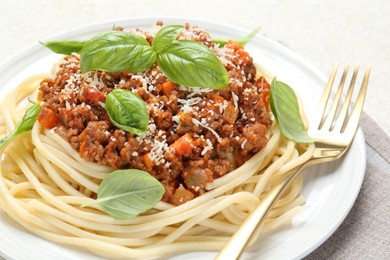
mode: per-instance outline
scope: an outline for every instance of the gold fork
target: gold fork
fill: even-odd
[[[327,106],[338,67],[336,64],[331,73],[318,107],[317,112],[314,118],[310,123],[308,132],[310,136],[316,140],[314,152],[311,158],[303,164],[294,169],[279,183],[272,188],[267,195],[248,217],[215,258],[219,260],[230,259],[238,259],[256,231],[262,226],[267,215],[271,210],[278,198],[297,176],[307,167],[317,164],[336,160],[343,156],[350,146],[353,140],[358,127],[367,89],[370,71],[370,67],[367,68],[363,79],[359,93],[356,99],[355,105],[350,115],[348,113],[359,68],[356,64],[342,107],[340,102],[349,69],[349,65],[346,65],[329,111],[327,114]]]

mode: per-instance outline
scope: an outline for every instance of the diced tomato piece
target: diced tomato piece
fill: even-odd
[[[189,155],[191,154],[193,149],[195,146],[194,142],[195,142],[191,135],[188,133],[186,133],[186,134],[182,136],[169,146],[173,148],[174,148],[176,155],[180,156],[185,155]]]
[[[106,98],[106,95],[102,92],[93,87],[88,86],[84,88],[84,93],[83,93],[86,98],[94,102],[104,102]]]
[[[260,93],[259,95],[263,102],[268,112],[270,109],[269,97],[270,91],[270,84],[266,81],[264,77],[260,77],[256,82],[256,86],[260,89]]]
[[[169,81],[164,82],[162,85],[162,91],[164,95],[169,95],[175,88],[175,84],[171,81],[167,80]]]
[[[56,113],[51,109],[49,109],[45,107],[43,107],[40,112],[37,119],[40,124],[46,128],[50,129],[54,127],[58,124],[59,120],[59,119]]]

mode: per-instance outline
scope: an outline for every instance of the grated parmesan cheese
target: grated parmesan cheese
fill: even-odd
[[[233,92],[231,92],[234,105],[237,110],[239,109],[238,104],[239,99],[237,95]]]
[[[180,116],[179,115],[175,115],[172,117],[172,121],[178,124],[180,123]]]
[[[205,140],[207,144],[207,146],[205,146],[201,153],[202,157],[204,155],[209,151],[213,150],[213,146],[210,140],[209,139],[205,139]]]
[[[207,129],[217,138],[218,142],[221,142],[222,140],[222,139],[215,130],[205,124],[194,118],[192,118],[192,122],[197,126],[199,126],[199,125]]]
[[[157,166],[158,166],[161,164],[165,164],[164,153],[167,148],[168,148],[168,144],[165,142],[168,140],[164,139],[161,141],[157,139],[154,139],[153,142],[153,146],[149,154],[151,160],[154,161]]]
[[[181,121],[179,114],[174,114],[180,111],[186,113],[191,113],[192,119],[192,123],[210,131],[216,138],[218,142],[222,142],[222,139],[218,132],[211,127],[211,121],[222,120],[221,116],[225,111],[230,101],[240,113],[241,119],[248,119],[245,113],[239,105],[240,101],[242,102],[246,99],[251,99],[251,93],[255,93],[259,91],[257,87],[246,83],[244,88],[244,81],[247,79],[245,73],[242,59],[238,57],[236,51],[232,48],[215,44],[211,44],[210,48],[224,65],[237,70],[241,74],[236,77],[230,77],[230,83],[235,84],[231,88],[242,87],[242,90],[237,94],[231,91],[231,100],[216,101],[214,100],[206,100],[205,95],[215,90],[201,87],[192,87],[179,85],[179,90],[183,92],[173,100],[177,103],[172,104],[172,100],[163,99],[164,101],[158,98],[159,94],[156,87],[157,82],[164,82],[166,78],[156,65],[144,73],[128,73],[126,79],[122,79],[112,82],[116,88],[126,88],[136,94],[141,93],[143,94],[148,93],[152,98],[148,100],[147,105],[148,110],[151,115],[147,132],[142,136],[134,136],[141,146],[139,151],[148,152],[150,158],[157,166],[162,165],[168,168],[172,165],[165,158],[165,153],[171,151],[167,139],[167,135],[175,135],[173,129],[178,128]],[[70,75],[66,81],[66,85],[61,91],[72,94],[77,94],[83,91],[83,87],[90,86],[100,90],[112,87],[104,86],[106,81],[111,79],[110,75],[104,71],[83,73],[79,70],[79,60],[78,56],[73,56],[67,62],[63,61],[64,67],[73,68],[73,67],[78,69],[77,73]],[[172,128],[163,131],[158,129],[153,119],[154,113],[170,109],[175,110],[172,113]],[[190,27],[181,32],[178,38],[185,39],[202,40],[207,45],[208,40],[211,42],[208,35],[204,35],[202,29],[195,27]],[[201,136],[203,140],[202,144],[201,156],[205,155],[214,149],[212,141]],[[240,136],[235,136],[236,132],[233,131],[228,133],[224,133],[237,141],[236,145],[240,145],[244,150],[247,140]],[[153,36],[162,26],[156,26],[155,32],[149,33],[138,29],[130,32],[145,38],[150,35]],[[67,94],[62,97],[65,107],[68,111],[78,104],[67,101]],[[77,105],[84,109],[91,109],[91,106],[84,103]],[[111,140],[117,140],[107,131],[103,133]],[[140,88],[135,88],[128,80],[134,80]],[[131,156],[139,156],[138,152],[134,151]],[[105,104],[101,102],[98,104],[104,108]],[[123,136],[127,137],[126,133],[120,130]],[[248,74],[249,80],[254,75]],[[255,118],[250,118],[249,121],[255,121]],[[194,138],[200,137],[195,133]],[[220,95],[226,98],[225,94]],[[226,94],[228,95],[229,89]]]
[[[220,103],[222,102],[215,103],[217,104],[215,105],[219,107],[219,109],[220,114],[223,114],[224,111],[228,105],[228,103],[225,99],[224,102]]]
[[[187,99],[189,99],[193,97],[194,96],[199,95],[203,95],[204,93],[208,93],[214,90],[206,88],[198,87],[192,87],[180,86],[180,90],[189,92],[188,96],[187,94]]]
[[[241,144],[241,149],[244,149],[246,142],[247,144],[247,139],[245,139]]]
[[[183,99],[178,99],[178,103],[182,104],[181,105],[180,110],[184,112],[191,112],[194,106],[199,103],[199,102],[203,100],[199,97],[193,97],[195,98]]]

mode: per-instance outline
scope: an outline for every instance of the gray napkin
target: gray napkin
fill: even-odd
[[[390,259],[390,139],[371,118],[364,114],[362,115],[361,123],[366,141],[367,157],[367,165],[366,172],[362,187],[356,202],[346,219],[333,235],[317,249],[304,259],[306,260],[331,259]]]

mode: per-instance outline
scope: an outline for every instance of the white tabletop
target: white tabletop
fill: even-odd
[[[364,65],[371,64],[372,70],[365,111],[390,137],[390,121],[387,116],[390,112],[390,86],[388,82],[390,69],[390,1],[378,0],[365,1],[361,0],[298,0],[294,1],[266,0],[259,1],[253,0],[166,0],[162,1],[144,0],[50,0],[0,0],[0,62],[12,57],[16,53],[46,37],[81,26],[112,19],[146,16],[185,17],[212,20],[244,28],[250,30],[261,26],[261,33],[286,45],[310,62],[325,74],[328,74],[335,63],[356,62]]]
[[[185,0],[167,0],[163,1],[143,0],[130,0],[126,1],[116,0],[105,1],[101,0],[87,1],[69,0],[65,1],[23,0],[16,1],[8,0],[0,0],[1,5],[0,12],[0,61],[9,58],[18,51],[48,36],[77,27],[107,20],[143,16],[187,17],[213,20],[244,28],[248,30],[261,27],[261,33],[275,40],[282,42],[321,70],[324,74],[328,74],[336,61],[342,64],[349,62],[373,66],[365,111],[390,136],[389,104],[390,90],[386,75],[390,70],[390,17],[388,13],[390,6],[390,1],[373,0],[369,2],[361,0],[351,1],[336,0],[322,1],[317,0],[277,1],[267,0],[263,1],[247,0],[234,1],[230,0],[199,0],[195,1]]]

